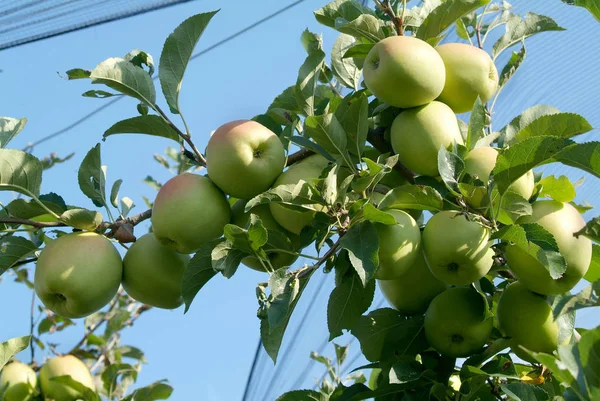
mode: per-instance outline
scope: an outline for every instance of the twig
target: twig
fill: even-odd
[[[61,222],[40,222],[26,219],[9,217],[10,218],[0,218],[0,223],[13,224],[22,224],[31,226],[36,228],[55,227],[63,227],[68,225]]]
[[[158,105],[155,105],[155,109],[160,115],[163,119],[172,129],[176,131],[179,136],[189,145],[195,155],[195,160],[203,166],[207,165],[206,159],[204,157],[192,141],[189,134],[182,131],[172,122],[170,120],[166,114],[162,110]]]
[[[31,363],[32,365],[35,361],[35,350],[33,336],[34,329],[35,325],[34,318],[35,306],[36,292],[32,290],[32,296],[30,314],[30,341],[31,359]]]
[[[383,129],[379,128],[374,129],[369,129],[367,136],[367,141],[376,148],[379,152],[383,153],[387,153],[394,154],[393,150],[391,146],[385,139],[383,135]],[[399,161],[393,168],[397,171],[410,182],[413,183],[415,182],[415,174],[405,166]]]
[[[316,153],[310,149],[305,148],[288,156],[286,166],[289,166],[302,160]]]
[[[122,294],[120,293],[113,299],[110,304],[109,309],[100,321],[93,325],[89,329],[80,340],[67,354],[72,354],[82,346],[87,340],[91,334],[92,334],[105,323],[109,321],[111,317],[111,313],[115,310],[118,305],[118,301]]]
[[[300,279],[307,276],[311,274],[321,266],[328,259],[336,253],[339,247],[340,243],[340,239],[338,239],[336,243],[332,245],[326,253],[314,264],[310,266],[306,266],[295,271],[291,273],[295,275]]]
[[[390,0],[375,0],[377,7],[388,16],[394,25],[396,30],[397,34],[401,36],[404,35],[404,11],[406,8],[406,1],[404,1],[404,8],[401,17],[398,17],[394,11],[390,3]]]

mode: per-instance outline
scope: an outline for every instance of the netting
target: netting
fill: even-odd
[[[103,23],[128,17],[193,0],[108,0],[98,1],[76,0],[5,0],[0,2],[0,50],[54,36]]]

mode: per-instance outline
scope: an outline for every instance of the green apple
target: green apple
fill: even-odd
[[[501,332],[512,339],[515,343],[531,351],[538,352],[551,353],[558,348],[558,327],[553,318],[552,308],[547,301],[545,296],[537,294],[531,291],[521,282],[514,282],[506,287],[499,299],[497,309],[497,319]]]
[[[116,294],[120,285],[123,270],[121,257],[119,253],[110,241],[102,235],[90,232],[78,232],[64,235],[48,243],[43,249],[38,258],[34,278],[34,286],[36,293],[47,308],[60,316],[73,319],[87,316],[105,306]]]
[[[206,149],[207,171],[211,180],[227,194],[240,199],[249,199],[269,189],[277,177],[282,173],[286,159],[284,147],[276,134],[258,122],[250,120],[236,120],[223,125],[216,130],[209,140]]]
[[[533,212],[531,216],[523,216],[517,220],[517,224],[536,223],[553,235],[560,251],[566,262],[567,267],[562,277],[554,280],[544,265],[517,245],[509,244],[506,248],[505,256],[509,266],[521,283],[532,291],[545,295],[557,295],[571,290],[581,279],[586,273],[590,265],[592,254],[592,241],[584,236],[575,237],[573,234],[581,230],[586,224],[580,213],[571,204],[548,200],[542,200],[532,203]]]
[[[448,106],[440,102],[434,101],[426,105],[403,111],[395,118],[391,128],[391,142],[394,152],[398,154],[400,159],[405,166],[419,175],[438,176],[438,153],[441,147],[449,148],[455,143],[464,144],[455,114]]]
[[[229,223],[231,212],[229,204],[223,192],[207,177],[185,172],[176,176],[167,181],[158,192],[153,207],[151,220],[154,234],[159,241],[176,252],[187,254],[195,252],[206,243],[221,236],[223,232],[225,225]]]
[[[95,391],[94,381],[89,370],[85,364],[74,356],[70,355],[65,355],[52,358],[45,363],[40,370],[39,378],[42,392],[46,399],[57,401],[74,401],[82,399],[82,394],[67,385],[51,380],[53,377],[69,376],[75,381],[80,383],[91,390]]]
[[[27,365],[20,362],[15,361],[6,365],[5,365],[0,374],[0,389],[7,387],[2,397],[4,401],[24,401],[29,400],[32,396],[37,385],[37,377],[35,371]]]
[[[430,102],[439,96],[443,89],[445,80],[445,69],[443,61],[433,47],[426,42],[410,36],[391,36],[376,43],[369,52],[363,65],[364,81],[367,87],[378,99],[395,107],[408,108],[419,106]]]
[[[469,221],[464,214],[454,211],[441,211],[432,216],[427,223],[423,232],[423,245],[427,262],[434,276],[451,285],[467,285],[479,280],[488,273],[493,263],[494,252],[491,248],[490,234],[489,229],[473,221]]]
[[[471,287],[453,287],[436,296],[430,304],[425,314],[424,328],[427,339],[431,346],[442,354],[451,357],[467,357],[479,351],[489,339],[493,325],[493,318],[487,314],[488,305],[484,297]]]
[[[427,265],[421,252],[419,252],[415,261],[404,273],[401,277],[393,280],[377,280],[379,287],[389,304],[403,314],[407,315],[411,315],[423,313],[427,308],[432,299],[446,289],[447,285],[433,276]]]
[[[273,185],[274,188],[280,185],[292,184],[296,184],[301,181],[310,182],[319,177],[328,164],[328,160],[321,155],[315,154],[291,166],[279,176]],[[269,203],[270,210],[277,223],[290,232],[299,235],[304,227],[310,226],[315,215],[315,212],[310,210],[302,211],[289,208],[281,204],[275,203]],[[313,208],[318,211],[324,210],[324,207],[320,205],[313,205]]]
[[[414,219],[407,213],[401,210],[387,210],[386,212],[390,214],[394,217],[396,224],[392,225],[376,224],[375,227],[378,234],[380,246],[379,251],[379,267],[375,274],[375,278],[381,280],[390,280],[398,278],[404,274],[416,261],[417,257],[421,252],[421,235],[419,227]]]
[[[492,98],[498,87],[498,71],[493,61],[487,52],[469,44],[459,43],[446,43],[435,48],[445,64],[446,78],[444,88],[438,99],[451,107],[456,114],[471,111],[478,96],[485,102]]]
[[[139,238],[128,250],[123,260],[123,274],[122,285],[129,296],[139,302],[163,309],[174,309],[180,306],[183,302],[181,291],[181,283],[184,271],[190,259],[189,255],[180,254],[170,249],[158,241],[153,233],[148,233]]]
[[[248,228],[250,221],[250,215],[254,214],[259,217],[264,227],[271,232],[276,232],[289,239],[290,243],[282,243],[280,249],[292,251],[300,249],[300,238],[296,235],[289,232],[276,222],[271,212],[268,204],[263,204],[256,206],[249,212],[244,212],[245,206],[247,202],[244,200],[238,200],[232,207],[232,218],[231,223],[243,228]],[[284,266],[289,266],[297,260],[298,256],[290,253],[269,251],[269,243],[263,247],[273,268],[278,269]],[[254,270],[264,272],[265,270],[259,259],[253,256],[249,256],[242,259],[242,263]],[[275,242],[270,237],[269,242]]]
[[[465,172],[477,178],[487,185],[491,173],[495,166],[498,155],[498,149],[491,147],[481,147],[471,150],[464,159],[465,165]],[[532,196],[535,186],[533,170],[529,170],[528,172],[516,180],[509,186],[508,190],[515,193],[528,200]],[[487,189],[479,187],[474,191],[473,195],[467,198],[467,202],[472,206],[477,208],[490,203],[486,198],[487,194]]]

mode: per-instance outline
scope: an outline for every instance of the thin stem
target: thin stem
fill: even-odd
[[[35,308],[35,303],[36,295],[35,291],[32,291],[32,296],[30,314],[30,341],[31,359],[31,363],[32,365],[35,361],[35,348],[34,344],[33,335],[35,324],[34,318]]]
[[[489,2],[484,8],[481,15],[480,16],[478,22],[476,26],[476,31],[478,46],[481,50],[483,47],[484,42],[482,41],[481,34],[481,28],[483,21],[483,19],[490,4]]]
[[[320,260],[320,258],[305,254],[291,251],[286,250],[282,249],[270,249],[269,252],[271,252],[276,253],[274,252],[280,253],[284,253],[294,255],[301,257],[318,261]]]
[[[312,274],[316,270],[332,256],[336,253],[340,245],[340,239],[338,239],[336,243],[330,247],[328,251],[314,264],[311,266],[305,266],[291,273],[296,275],[298,278],[302,278]]]
[[[195,158],[198,163],[204,166],[207,164],[206,160],[199,150],[197,148],[191,139],[191,136],[187,133],[182,132],[168,117],[162,110],[158,105],[153,105],[154,110],[158,113],[169,126],[176,131],[179,136],[189,145],[195,155]]]
[[[302,160],[316,153],[310,149],[305,148],[298,151],[289,155],[288,156],[286,166],[289,166]]]
[[[405,15],[407,7],[407,0],[403,0],[403,5],[402,12],[400,18],[400,25],[401,33],[403,36],[404,32],[404,23]]]

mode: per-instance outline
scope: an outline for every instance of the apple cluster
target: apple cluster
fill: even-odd
[[[376,275],[380,288],[390,304],[406,315],[425,315],[425,333],[429,342],[438,352],[451,357],[466,357],[479,351],[490,337],[495,319],[486,299],[471,286],[485,276],[493,266],[496,253],[492,247],[490,228],[466,213],[455,211],[440,211],[428,220],[422,232],[414,217],[404,211],[392,210],[396,226],[378,226],[380,241],[380,265]],[[363,71],[366,86],[379,100],[400,109],[391,126],[390,141],[401,162],[418,175],[438,178],[438,152],[441,147],[448,149],[464,143],[456,114],[471,111],[479,97],[484,103],[494,95],[498,84],[498,74],[493,61],[485,51],[468,44],[450,43],[434,47],[416,37],[394,36],[382,40],[373,46],[366,58]],[[572,235],[585,227],[585,220],[572,205],[551,200],[537,200],[532,204],[533,214],[519,218],[517,224],[536,223],[553,235],[568,267],[560,279],[554,279],[542,263],[527,250],[509,243],[505,252],[506,262],[518,280],[505,288],[498,302],[495,316],[497,325],[504,335],[510,338],[514,351],[527,358],[521,347],[531,351],[552,353],[564,339],[559,337],[559,330],[547,297],[570,291],[584,276],[591,262],[592,240]],[[500,198],[498,191],[488,186],[498,155],[498,149],[490,146],[480,146],[469,151],[465,158],[465,172],[484,185],[466,185],[465,201],[472,208],[485,214],[497,208]],[[535,186],[534,175],[531,170],[513,182],[508,191],[526,200],[532,198]]]
[[[5,366],[0,374],[0,389],[4,390],[3,401],[22,401],[29,400],[35,394],[41,392],[45,399],[57,401],[74,401],[85,398],[81,392],[69,385],[52,379],[63,376],[69,376],[74,381],[91,391],[95,391],[95,382],[87,366],[80,360],[72,355],[65,355],[51,358],[39,369],[39,377],[30,366],[18,361],[14,361]]]

